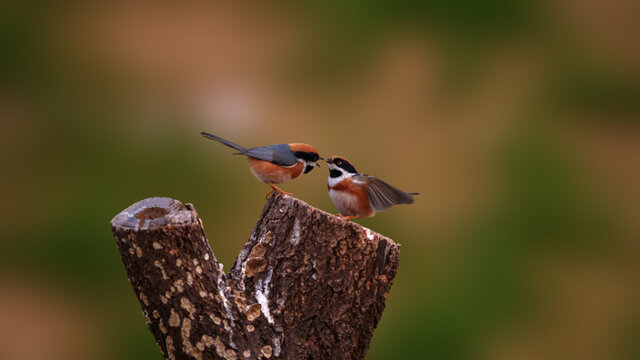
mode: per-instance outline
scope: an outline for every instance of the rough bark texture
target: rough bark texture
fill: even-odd
[[[110,223],[131,283],[140,302],[149,327],[166,359],[363,359],[385,305],[385,300],[398,267],[399,246],[389,239],[361,226],[314,208],[290,196],[270,197],[250,237],[227,276],[208,245],[199,217],[191,204],[182,205],[179,201],[167,198],[151,198],[140,201],[118,214]]]

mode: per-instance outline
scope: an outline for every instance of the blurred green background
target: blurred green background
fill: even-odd
[[[422,193],[413,206],[401,206],[360,223],[402,244],[400,269],[366,359],[640,359],[640,41],[639,2],[631,0],[510,1],[506,0],[351,1],[197,2],[8,1],[0,5],[0,144],[3,163],[0,265],[0,360],[95,359],[161,359],[127,278],[108,225],[111,218],[130,204],[149,196],[168,196],[196,205],[217,258],[229,269],[259,216],[268,187],[254,179],[243,160],[231,155],[231,150],[198,135],[203,129],[250,147],[290,141],[311,143],[324,155],[346,155],[360,171],[375,175],[403,189]],[[326,166],[281,187],[318,208],[336,212],[326,194]]]

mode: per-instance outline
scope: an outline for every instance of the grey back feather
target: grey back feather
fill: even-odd
[[[288,144],[279,144],[247,149],[230,141],[206,132],[201,132],[201,134],[207,138],[217,141],[238,151],[236,154],[243,155],[262,160],[274,163],[275,164],[283,166],[291,166],[296,164],[297,159]]]
[[[297,159],[293,152],[290,148],[288,144],[278,144],[261,147],[255,147],[238,153],[244,155],[254,158],[274,163],[275,164],[283,166],[291,166],[296,164]]]

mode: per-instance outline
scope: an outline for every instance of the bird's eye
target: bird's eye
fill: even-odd
[[[338,165],[342,165],[343,161],[342,163],[342,160],[337,160],[336,163]]]

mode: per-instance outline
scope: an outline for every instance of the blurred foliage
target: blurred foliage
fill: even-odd
[[[545,22],[538,1],[493,0],[481,2],[465,0],[445,1],[436,0],[426,1],[403,0],[399,1],[382,0],[370,1],[357,1],[293,2],[313,25],[313,36],[299,63],[307,85],[318,86],[318,82],[329,86],[343,83],[340,78],[353,77],[361,72],[377,54],[381,44],[391,36],[401,33],[409,33],[417,37],[433,37],[444,47],[447,66],[445,73],[452,90],[459,91],[473,83],[472,79],[483,63],[483,59],[495,44],[506,39],[519,39],[532,37],[539,32],[545,32]]]
[[[549,96],[547,101],[565,111],[578,111],[584,114],[596,114],[607,117],[607,121],[629,121],[636,123],[640,118],[636,115],[640,114],[640,79],[636,76],[622,72],[581,63],[573,64],[565,64],[561,63],[558,67],[551,80]],[[616,115],[632,115],[622,117]]]
[[[241,132],[266,144],[293,129],[299,134],[315,135],[328,147],[381,154],[381,159],[371,159],[367,171],[376,175],[391,165],[394,171],[386,172],[389,182],[422,186],[416,206],[391,211],[361,223],[402,243],[401,265],[384,315],[372,342],[368,359],[407,358],[468,359],[492,357],[483,353],[489,334],[499,334],[508,326],[528,328],[528,322],[537,317],[549,320],[542,300],[550,291],[536,281],[537,272],[548,256],[583,262],[588,267],[635,263],[634,233],[623,226],[625,212],[632,212],[602,189],[616,182],[600,184],[563,141],[576,134],[564,127],[566,117],[582,126],[629,122],[633,133],[640,114],[640,81],[636,72],[592,60],[551,16],[550,4],[531,1],[379,1],[280,2],[276,6],[302,23],[306,41],[281,62],[298,86],[326,107],[339,106],[325,100],[340,86],[358,85],[384,49],[383,44],[400,34],[425,42],[435,39],[443,61],[442,80],[426,98],[446,109],[464,107],[466,98],[475,96],[490,57],[504,44],[529,44],[541,61],[540,88],[535,88],[500,127],[488,121],[466,139],[464,127],[441,148],[427,148],[406,139],[433,139],[434,123],[445,122],[436,109],[413,119],[388,119],[392,125],[414,131],[392,139],[389,129],[354,117],[346,110],[337,110],[339,117],[322,119],[321,123],[303,119],[273,121],[269,126],[251,125],[258,130]],[[51,284],[70,300],[90,307],[91,322],[103,330],[106,351],[84,357],[103,359],[151,359],[160,357],[127,280],[107,223],[114,215],[136,201],[149,196],[168,196],[197,205],[219,260],[230,265],[259,214],[266,188],[251,178],[243,163],[220,147],[204,143],[198,134],[203,126],[179,101],[172,103],[164,97],[151,98],[151,115],[136,110],[137,102],[149,101],[139,94],[143,88],[118,67],[90,63],[55,46],[49,26],[79,3],[14,2],[0,5],[0,55],[1,101],[18,111],[2,113],[3,176],[0,182],[7,205],[0,222],[5,231],[1,245],[3,275],[35,285]],[[474,152],[488,153],[481,166],[499,190],[473,207],[461,209],[455,219],[437,229],[428,228],[439,211],[428,212],[433,201],[444,208],[450,192],[438,201],[440,190],[427,181],[437,177],[444,188],[449,177],[430,173],[429,161],[448,163],[450,153],[461,151],[485,131],[500,134]],[[624,323],[614,330],[615,358],[637,359],[640,322],[636,313],[623,312]],[[313,172],[299,188],[304,200],[332,211],[323,188],[310,185],[321,176]],[[336,143],[336,129],[362,130],[348,143]],[[638,267],[629,265],[606,281],[634,278]],[[633,154],[613,153],[607,160],[635,164]],[[631,291],[628,307],[637,309],[637,285],[624,283]],[[589,165],[608,176],[607,168],[594,160]],[[470,170],[468,183],[480,182]],[[592,295],[597,296],[600,283],[594,282]],[[264,4],[242,4],[260,9]],[[442,92],[449,101],[440,104]]]

